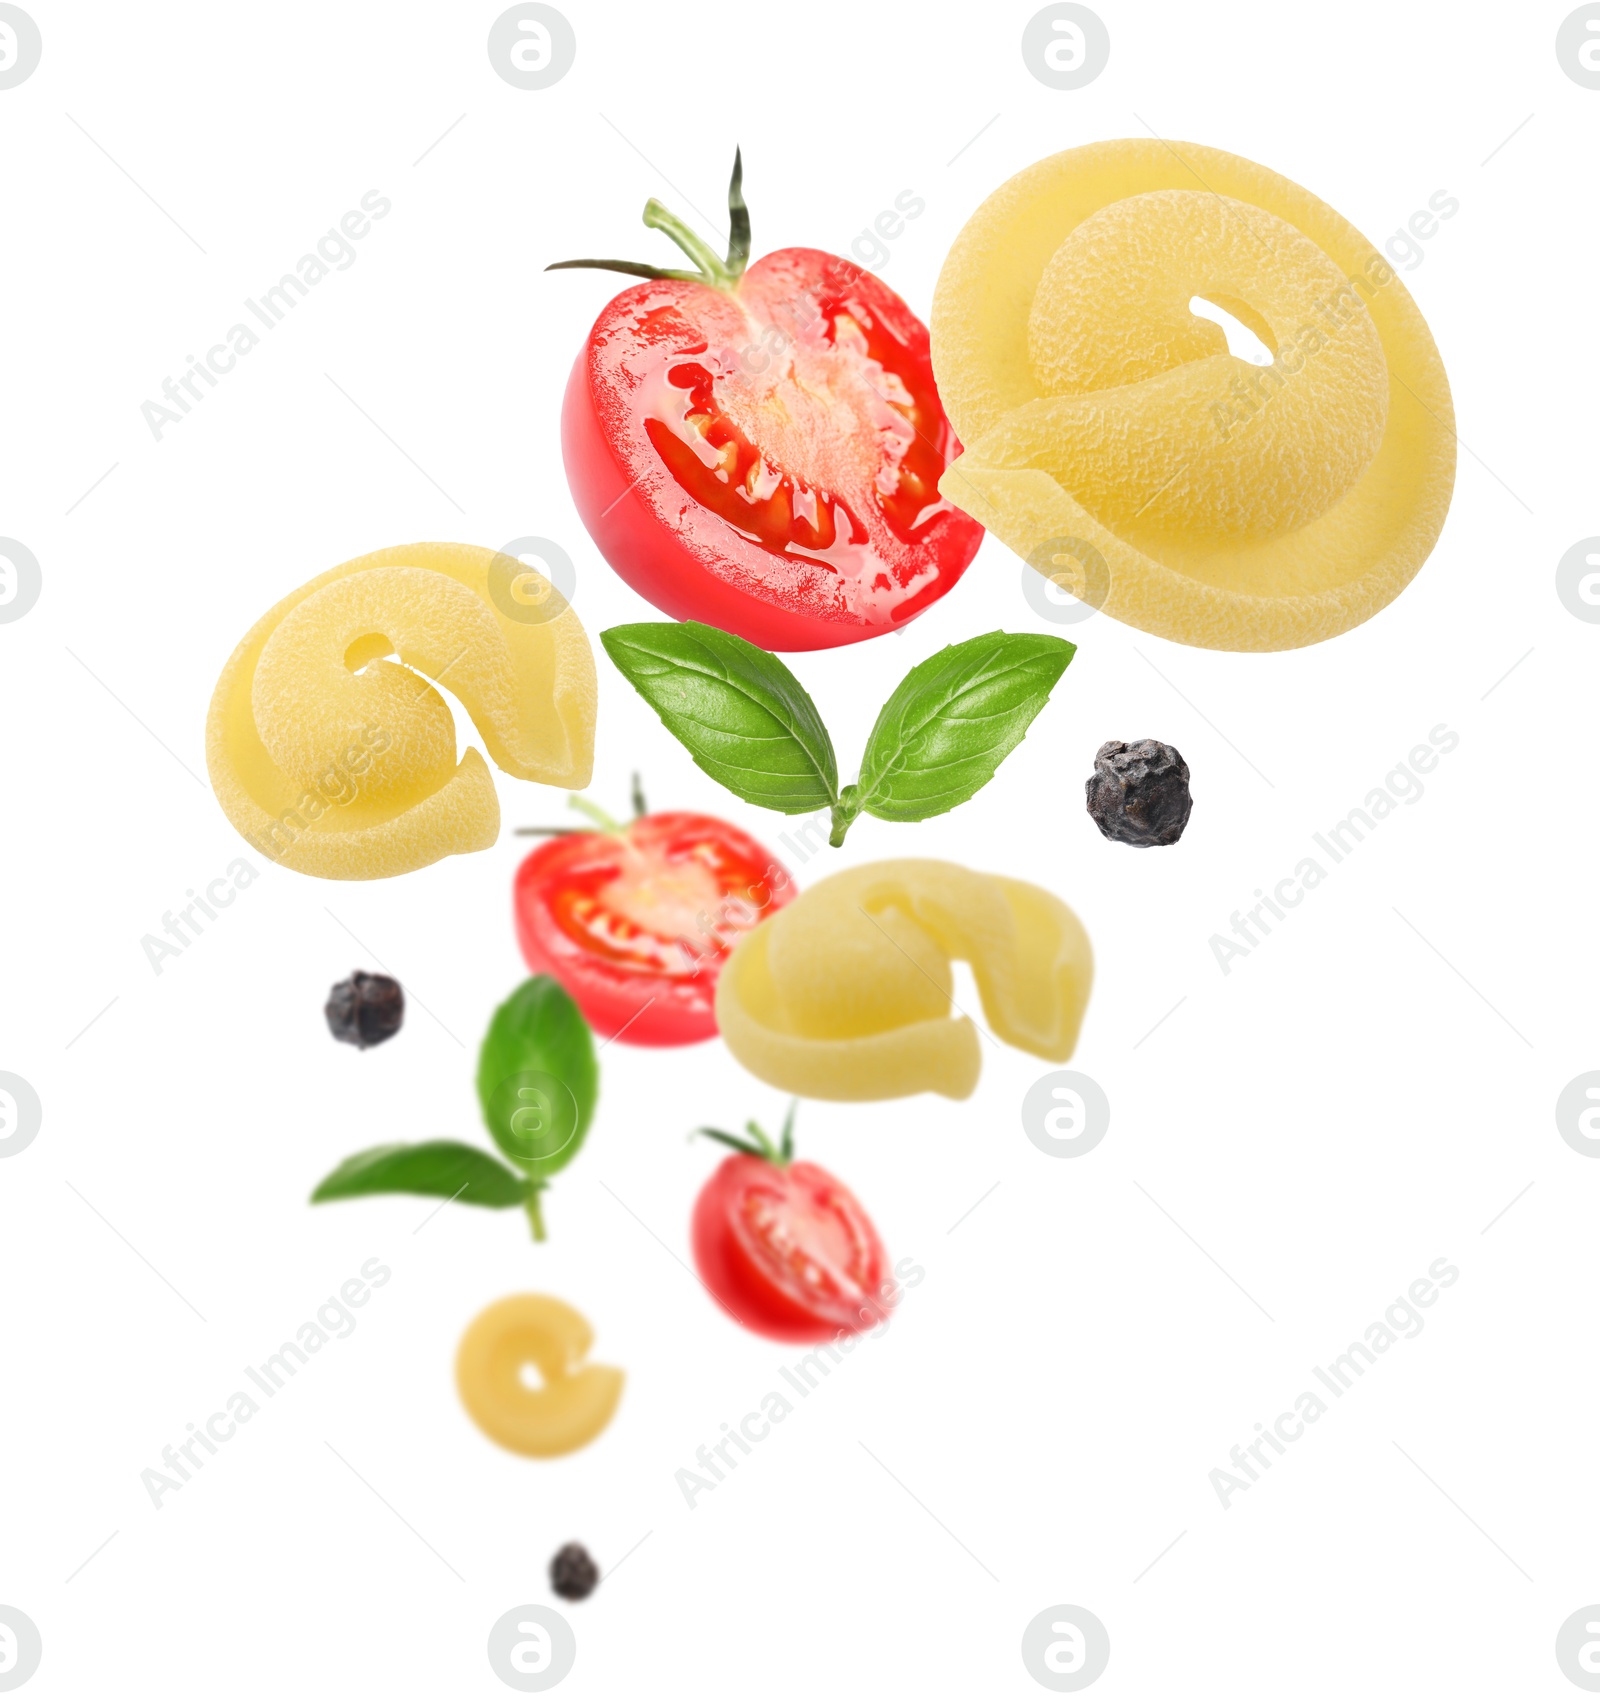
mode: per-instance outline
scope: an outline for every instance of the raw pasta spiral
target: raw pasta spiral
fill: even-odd
[[[1453,412],[1445,371],[1423,317],[1387,262],[1338,214],[1292,182],[1242,158],[1189,144],[1134,140],[1097,143],[1043,160],[1000,187],[969,221],[945,261],[932,314],[932,351],[942,399],[967,448],[945,473],[940,490],[1040,570],[1123,621],[1174,640],[1223,649],[1281,649],[1325,639],[1364,621],[1401,591],[1431,551],[1447,512],[1456,464]],[[1190,309],[1199,296],[1251,329],[1275,358],[1261,367],[1228,353],[1222,329]]]
[[[594,1337],[588,1321],[568,1304],[550,1296],[529,1293],[502,1298],[479,1313],[462,1337],[456,1360],[457,1388],[469,1415],[489,1438],[517,1454],[543,1458],[566,1454],[594,1440],[612,1419],[626,1380],[621,1369],[586,1362]],[[532,1387],[523,1379],[525,1368],[535,1369],[540,1382]]]
[[[293,592],[256,623],[224,666],[212,699],[207,728],[207,760],[213,788],[229,820],[260,852],[296,871],[338,880],[388,877],[495,843],[500,814],[490,770],[475,748],[456,761],[456,732],[449,706],[428,680],[438,680],[464,704],[495,763],[515,777],[577,789],[589,782],[597,689],[590,643],[572,610],[539,574],[487,548],[428,542],[383,550],[340,565]]]
[[[1092,981],[1092,951],[1082,926],[1066,904],[1034,885],[934,860],[906,859],[878,862],[831,875],[760,925],[739,943],[723,967],[715,1002],[719,1029],[735,1058],[760,1079],[796,1094],[832,1100],[878,1100],[931,1090],[957,1099],[971,1094],[981,1069],[977,1028],[952,1002],[951,959],[970,961],[989,1026],[1005,1041],[1049,1060],[1064,1061],[1073,1052]]]

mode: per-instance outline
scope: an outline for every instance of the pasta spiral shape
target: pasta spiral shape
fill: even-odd
[[[458,1347],[456,1370],[458,1392],[470,1417],[491,1440],[518,1454],[544,1459],[569,1453],[595,1439],[610,1422],[622,1394],[626,1375],[619,1369],[586,1361],[594,1336],[588,1321],[568,1304],[548,1295],[530,1294],[509,1296],[489,1305],[471,1322]],[[535,1370],[540,1382],[532,1387],[523,1378],[527,1367]]]
[[[989,1026],[1003,1040],[1041,1057],[1064,1062],[1074,1049],[1092,981],[1092,951],[1083,927],[1065,903],[1034,885],[934,860],[906,859],[872,863],[827,877],[747,934],[722,968],[715,1002],[719,1029],[734,1057],[758,1078],[795,1094],[833,1100],[879,1100],[931,1090],[958,1099],[970,1095],[980,1074],[977,1028],[952,1002],[951,959],[970,961]]]
[[[490,770],[475,748],[456,759],[456,730],[449,706],[429,680],[440,681],[465,705],[494,762],[511,776],[576,789],[588,783],[592,765],[596,686],[590,643],[571,608],[539,574],[487,548],[428,542],[386,549],[336,567],[295,590],[256,623],[224,666],[212,699],[207,726],[207,763],[216,796],[234,827],[264,855],[296,871],[332,879],[381,879],[494,844],[500,813]]]
[[[941,272],[932,318],[932,351],[942,399],[967,449],[945,472],[940,490],[1046,575],[1123,621],[1173,640],[1220,649],[1275,650],[1323,640],[1366,620],[1402,590],[1430,553],[1446,517],[1455,473],[1455,432],[1449,384],[1426,322],[1387,262],[1338,214],[1287,178],[1225,152],[1150,139],[1096,143],[1040,161],[995,191],[960,234]],[[1228,352],[1222,329],[1190,308],[1196,297],[1224,310],[1265,343],[1273,363],[1257,366]]]

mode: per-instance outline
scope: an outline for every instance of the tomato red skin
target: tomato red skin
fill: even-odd
[[[599,832],[552,837],[523,859],[514,880],[513,903],[517,938],[531,974],[549,973],[572,995],[597,1037],[648,1047],[683,1046],[715,1037],[714,1000],[717,980],[726,951],[697,938],[702,960],[697,974],[681,977],[630,971],[585,949],[558,925],[551,904],[576,860],[599,865],[608,852],[621,859],[615,840]],[[643,832],[646,841],[670,855],[711,841],[730,858],[749,866],[754,893],[749,901],[765,915],[787,904],[799,891],[787,869],[757,841],[725,820],[689,812],[662,812],[634,822],[630,829]]]
[[[845,645],[898,629],[953,588],[978,550],[983,528],[948,503],[940,503],[914,550],[891,549],[903,576],[917,563],[933,581],[909,588],[891,610],[864,614],[835,573],[762,547],[711,514],[676,482],[630,413],[630,395],[638,390],[638,346],[650,315],[685,304],[760,357],[763,308],[803,290],[808,279],[842,276],[905,348],[907,362],[926,372],[945,464],[960,450],[933,392],[927,330],[892,290],[858,266],[816,250],[787,248],[765,256],[746,271],[737,305],[708,285],[668,279],[623,290],[602,313],[572,368],[561,412],[563,459],[573,500],[590,535],[607,561],[639,594],[673,619],[707,622],[771,650],[791,652]]]
[[[703,1188],[697,1200],[691,1221],[691,1245],[699,1276],[718,1303],[746,1328],[772,1340],[789,1343],[815,1343],[878,1326],[887,1320],[895,1300],[886,1253],[874,1226],[855,1198],[837,1179],[815,1164],[796,1161],[783,1169],[757,1156],[736,1154],[724,1160]],[[828,1198],[850,1213],[868,1246],[860,1279],[866,1312],[819,1314],[771,1281],[742,1244],[735,1223],[741,1203],[752,1185],[784,1185],[801,1194]]]

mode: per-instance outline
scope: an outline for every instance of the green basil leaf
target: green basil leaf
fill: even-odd
[[[832,742],[808,693],[784,664],[762,648],[710,626],[690,621],[617,626],[599,635],[609,657],[706,774],[748,803],[790,815],[829,808],[837,799],[837,766]]]
[[[592,1034],[576,1004],[554,978],[543,975],[529,978],[496,1010],[481,1047],[476,1082],[485,1121],[499,1148],[523,1171],[541,1181],[562,1170],[578,1152],[592,1118],[598,1095],[598,1067]]]
[[[1074,644],[1050,635],[994,632],[948,647],[912,669],[884,705],[869,737],[853,807],[889,821],[916,821],[940,814],[968,800],[993,777],[1000,763],[1020,742],[1075,653]]]
[[[469,1145],[448,1141],[435,1141],[416,1144],[389,1144],[369,1149],[347,1158],[317,1186],[310,1200],[315,1203],[380,1194],[406,1194],[438,1196],[494,1209],[521,1206],[528,1196],[528,1182],[489,1155]]]

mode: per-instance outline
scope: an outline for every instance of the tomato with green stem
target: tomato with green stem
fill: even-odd
[[[695,1266],[710,1293],[736,1321],[763,1336],[783,1342],[815,1342],[876,1327],[886,1321],[896,1293],[882,1242],[866,1211],[844,1185],[818,1165],[794,1160],[793,1123],[797,1104],[791,1104],[777,1144],[752,1119],[745,1138],[704,1126],[697,1132],[733,1150],[703,1188],[693,1210],[691,1236]]]
[[[937,395],[926,328],[892,289],[852,261],[811,248],[785,248],[750,263],[750,224],[737,151],[728,197],[730,237],[725,259],[654,198],[642,220],[677,243],[696,269],[674,269],[620,260],[571,260],[547,267],[604,269],[646,280],[617,295],[599,316],[572,370],[562,414],[563,458],[572,495],[589,533],[614,570],[652,604],[677,619],[699,619],[772,650],[807,650],[850,643],[898,629],[952,589],[978,550],[983,528],[939,494],[939,479],[960,448]]]
[[[712,816],[683,811],[649,813],[635,776],[633,818],[624,825],[581,796],[569,802],[598,828],[533,827],[518,833],[551,838],[527,856],[515,875],[514,906],[518,943],[532,973],[548,973],[563,985],[599,1037],[642,1046],[675,1046],[703,1041],[716,1035],[714,1004],[717,980],[728,953],[744,934],[798,893],[792,877],[776,856],[736,826]]]

